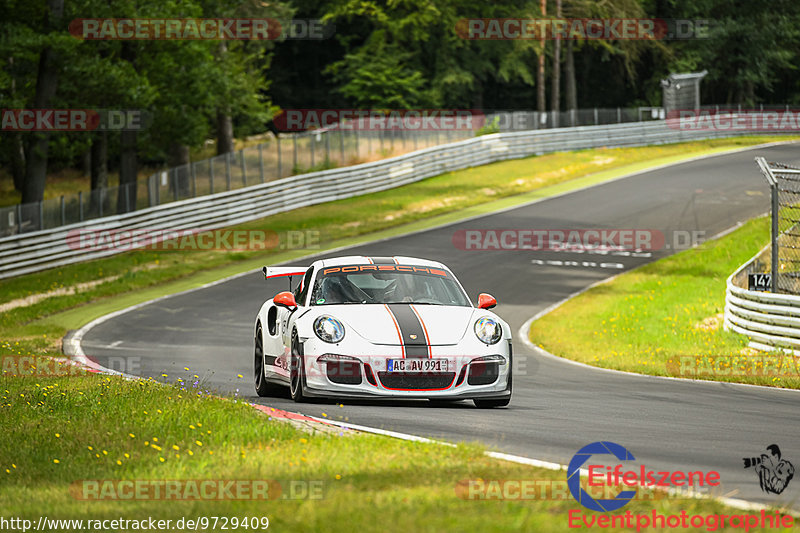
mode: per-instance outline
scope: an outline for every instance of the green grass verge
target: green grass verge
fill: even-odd
[[[757,253],[769,239],[769,218],[759,218],[750,221],[729,235],[623,274],[575,297],[530,325],[530,340],[555,355],[601,367],[653,375],[684,377],[790,388],[800,388],[797,366],[788,364],[791,358],[775,360],[785,365],[783,369],[764,366],[758,359],[752,369],[747,358],[757,353],[746,347],[748,340],[745,336],[723,330],[722,324],[725,301],[726,279],[740,266]]]
[[[565,492],[565,472],[539,469],[487,458],[480,445],[462,444],[455,447],[410,442],[351,432],[305,433],[285,423],[272,420],[243,403],[214,398],[185,387],[95,375],[52,377],[9,376],[0,377],[0,416],[4,422],[0,438],[0,497],[3,518],[22,517],[36,522],[42,514],[51,519],[171,519],[206,517],[269,517],[269,530],[326,532],[375,531],[421,532],[458,531],[565,531],[570,510],[582,508]],[[82,500],[83,480],[105,480],[103,487],[114,487],[115,480],[213,480],[279,480],[284,494],[302,495],[307,482],[322,499],[232,500]],[[539,486],[532,499],[477,501],[456,490],[461,482],[480,479],[488,484],[496,480],[521,480]],[[667,498],[653,499],[643,492],[645,498],[627,505],[623,511],[646,513],[735,513],[716,502]],[[562,494],[541,499],[543,487],[555,481]],[[330,417],[341,407],[332,404]],[[271,484],[268,494],[279,494]],[[592,518],[602,515],[585,511]]]

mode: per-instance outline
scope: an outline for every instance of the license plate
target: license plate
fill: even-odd
[[[389,359],[387,362],[387,372],[448,372],[448,359],[413,359],[407,358],[405,359]]]

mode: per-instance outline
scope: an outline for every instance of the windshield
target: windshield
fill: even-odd
[[[451,275],[443,270],[424,267],[400,265],[353,265],[322,269],[315,281],[310,305],[357,304],[377,304],[406,303],[457,306],[471,306],[463,291]]]

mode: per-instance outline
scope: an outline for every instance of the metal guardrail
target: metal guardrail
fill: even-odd
[[[577,109],[563,112],[509,111],[470,114],[470,126],[418,129],[400,127],[385,129],[331,126],[300,132],[269,136],[267,141],[235,151],[159,171],[135,182],[89,191],[83,191],[41,201],[0,207],[0,237],[55,228],[89,220],[124,214],[141,209],[273,181],[295,175],[316,171],[353,165],[363,161],[372,161],[400,155],[417,150],[468,139],[474,136],[478,127],[491,125],[499,132],[536,130],[540,129],[624,123],[663,118],[663,108],[610,108]]]
[[[322,129],[271,137],[268,141],[236,151],[162,170],[131,183],[65,195],[36,202],[0,207],[0,238],[12,235],[35,232],[126,213],[173,202],[241,188],[319,170],[349,166],[361,161],[371,161],[470,138],[474,136],[473,130],[419,131],[390,131],[329,130]]]
[[[56,228],[0,238],[0,279],[31,273],[119,253],[124,250],[97,250],[75,249],[68,241],[69,232],[84,228],[113,230],[154,229],[213,229],[250,221],[297,208],[393,188],[447,172],[504,160],[554,152],[603,147],[639,146],[742,135],[747,131],[685,130],[668,126],[665,121],[645,122],[501,133],[477,137],[462,141],[428,148],[381,161],[299,175],[237,189],[145,208],[129,213],[94,219]]]
[[[724,328],[748,336],[752,341],[752,346],[761,350],[782,349],[800,350],[800,296],[795,295],[749,290],[738,285],[747,285],[747,274],[764,270],[764,253],[770,249],[768,245],[758,254],[739,268],[726,281],[726,303],[724,313]]]

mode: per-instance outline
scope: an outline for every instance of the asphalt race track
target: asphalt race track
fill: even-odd
[[[609,440],[623,445],[651,470],[719,470],[724,486],[720,495],[760,502],[800,504],[800,479],[795,479],[781,496],[763,494],[754,471],[743,469],[742,457],[759,456],[769,444],[778,443],[785,458],[800,467],[800,393],[743,386],[648,378],[587,368],[536,354],[515,337],[514,397],[507,409],[477,410],[470,401],[434,408],[426,402],[295,404],[286,398],[262,399],[255,397],[252,381],[252,322],[261,303],[286,287],[286,280],[266,283],[258,271],[210,287],[182,294],[140,307],[96,326],[85,335],[82,346],[87,355],[112,368],[124,357],[132,373],[161,379],[161,373],[189,380],[194,373],[204,378],[206,387],[234,394],[251,401],[337,420],[452,441],[479,440],[501,451],[566,464],[578,449],[593,441]],[[755,154],[786,163],[800,164],[800,145],[779,145],[687,162],[462,223],[361,246],[331,255],[363,254],[376,256],[405,255],[441,260],[456,273],[473,300],[479,292],[489,292],[498,298],[497,312],[511,324],[515,333],[531,316],[592,283],[672,253],[672,248],[654,252],[650,258],[617,257],[604,259],[622,264],[625,269],[551,265],[545,261],[594,261],[589,255],[560,252],[503,251],[481,252],[457,250],[451,239],[458,229],[507,229],[637,228],[662,230],[669,245],[674,231],[705,231],[709,237],[769,209],[769,190],[753,161]]]

